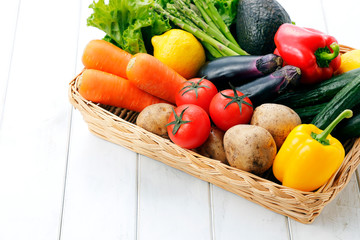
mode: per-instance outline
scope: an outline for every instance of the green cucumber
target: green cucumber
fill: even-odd
[[[330,79],[315,85],[311,86],[307,86],[302,89],[297,90],[290,92],[284,93],[278,97],[273,101],[276,103],[283,104],[292,108],[300,108],[306,106],[317,104],[329,101],[331,99],[348,83],[355,78],[360,74],[360,68],[358,68],[348,72],[335,76]]]
[[[341,124],[338,125],[334,132],[334,136],[343,139],[348,139],[354,137],[360,137],[360,113],[355,114],[352,118],[344,120]]]
[[[327,102],[323,103],[322,103],[315,105],[311,105],[300,108],[293,109],[299,116],[301,119],[302,123],[310,123],[313,119],[327,104]]]
[[[326,105],[315,117],[311,123],[321,129],[325,129],[340,113],[346,109],[353,109],[356,105],[360,104],[360,74],[358,74],[357,77],[352,80],[343,87]]]

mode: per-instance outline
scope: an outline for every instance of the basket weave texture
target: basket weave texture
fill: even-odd
[[[357,168],[360,162],[360,138],[349,141],[346,147],[348,151],[341,166],[328,182],[315,192],[305,192],[283,186],[274,182],[244,171],[231,167],[216,160],[205,157],[192,151],[181,148],[170,141],[147,131],[135,125],[136,118],[138,113],[125,109],[101,105],[90,102],[84,99],[77,90],[76,82],[79,75],[69,83],[69,98],[71,103],[76,109],[80,111],[89,128],[92,133],[106,140],[127,148],[133,151],[164,163],[170,166],[183,171],[191,175],[220,187],[273,211],[291,218],[302,223],[309,223],[313,222],[323,209],[325,205],[335,198],[338,193],[343,189],[350,180],[352,175]],[[351,50],[352,48],[341,45],[341,52],[345,52]]]

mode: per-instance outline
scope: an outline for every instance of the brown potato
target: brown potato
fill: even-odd
[[[273,137],[276,143],[277,149],[279,149],[292,129],[301,124],[301,119],[295,111],[288,107],[280,104],[267,103],[259,106],[255,109],[251,120],[251,124],[262,127],[269,131]]]
[[[275,142],[270,133],[265,129],[261,127],[253,125],[241,124],[233,127],[226,131],[224,138],[224,146],[227,160],[231,166],[258,175],[262,174],[271,167],[275,158],[277,150]]]
[[[139,114],[136,121],[136,124],[141,127],[148,131],[168,139],[168,135],[166,125],[168,121],[170,115],[174,106],[170,104],[164,103],[157,103],[159,104],[154,104],[147,107],[142,110]]]
[[[197,149],[196,150],[198,153],[202,155],[213,159],[220,160],[220,161],[225,164],[229,164],[227,162],[224,148],[223,143],[224,132],[216,127],[212,127],[208,138],[204,144]]]

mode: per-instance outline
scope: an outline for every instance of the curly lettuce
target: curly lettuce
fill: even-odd
[[[240,0],[211,0],[214,4],[223,20],[228,27],[235,21],[236,16],[237,12],[238,2]]]
[[[96,2],[95,1],[88,7],[93,9],[93,13],[87,18],[87,25],[95,27],[106,33],[105,39],[113,43],[129,53],[134,54],[140,52],[148,52],[149,44],[147,43],[152,36],[161,34],[170,29],[171,29],[169,21],[151,9],[154,2],[162,5],[167,1],[157,0],[110,0],[106,4],[104,0],[100,0]]]

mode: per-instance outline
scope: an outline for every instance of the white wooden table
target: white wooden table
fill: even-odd
[[[94,28],[86,26],[86,19],[92,11],[88,7],[92,0],[68,0],[60,1],[38,0],[0,0],[1,7],[0,20],[1,27],[0,48],[0,240],[111,240],[116,239],[169,240],[178,239],[185,240],[272,239],[308,240],[313,239],[360,239],[360,212],[359,173],[354,174],[350,183],[323,211],[313,224],[305,225],[273,212],[233,194],[158,162],[96,137],[90,133],[79,112],[73,109],[67,98],[68,84],[83,67],[80,60],[84,47],[89,40],[103,37],[103,33]],[[297,25],[316,28],[335,36],[339,42],[360,49],[359,13],[360,5],[359,0],[305,0],[280,0],[283,5]]]

